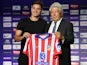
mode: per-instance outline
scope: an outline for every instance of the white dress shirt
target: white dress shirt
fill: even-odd
[[[48,33],[53,33],[52,30],[53,32],[53,28],[55,24],[54,21],[52,21],[50,26],[48,30]],[[58,29],[61,22],[62,18],[60,20],[56,22],[56,27],[55,32],[57,32],[57,28]],[[62,45],[64,42],[64,38],[62,41]]]
[[[48,30],[48,33],[52,33],[54,25],[55,25],[54,21],[52,21],[50,26]],[[56,33],[59,26],[62,19],[62,17],[60,20],[56,22],[56,27],[55,31]]]

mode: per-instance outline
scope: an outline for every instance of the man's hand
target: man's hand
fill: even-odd
[[[23,34],[23,37],[28,38],[30,35],[30,33],[26,32]]]
[[[53,33],[56,35],[56,38],[57,36],[60,40],[61,36],[61,34],[62,33],[58,32]]]
[[[63,37],[60,32],[55,32],[54,34],[60,39],[64,39],[64,35]]]

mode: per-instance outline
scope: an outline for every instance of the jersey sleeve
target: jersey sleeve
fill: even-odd
[[[23,51],[23,52],[25,55],[29,55],[29,46],[30,38],[27,38],[26,43],[25,41],[25,45]]]

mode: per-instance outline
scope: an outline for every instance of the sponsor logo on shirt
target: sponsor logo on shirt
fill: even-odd
[[[46,57],[44,52],[41,52],[40,55],[40,60],[43,61],[44,61]]]
[[[36,62],[37,65],[49,65],[49,63],[47,62]]]

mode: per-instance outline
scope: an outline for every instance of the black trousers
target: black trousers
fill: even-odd
[[[28,58],[25,54],[21,53],[19,56],[18,63],[18,65],[28,65]]]

